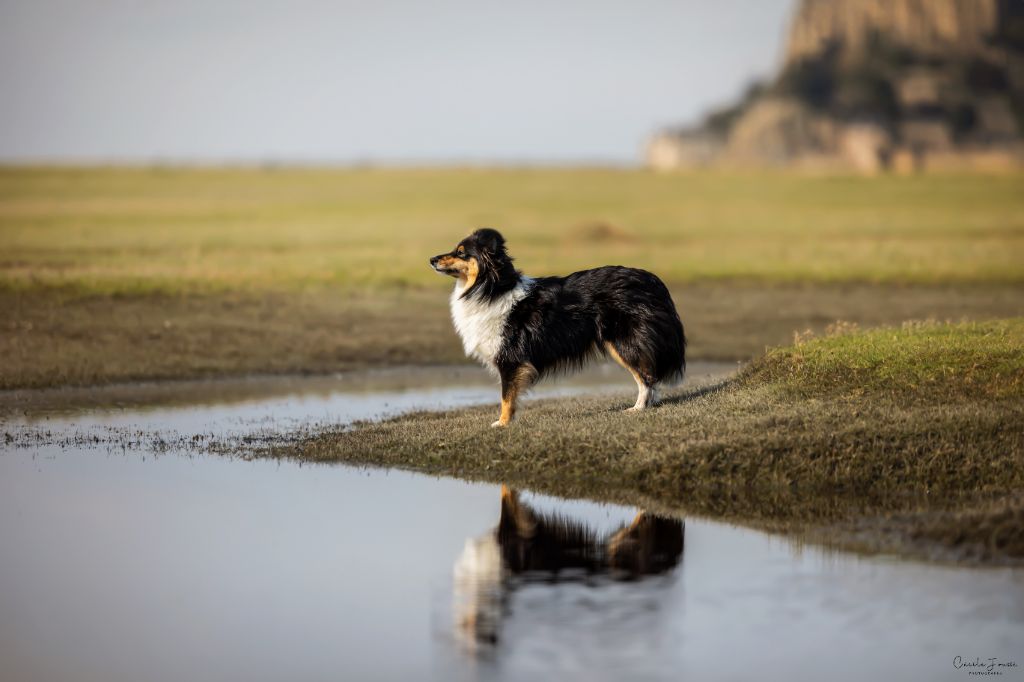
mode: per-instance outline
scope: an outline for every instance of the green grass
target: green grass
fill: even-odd
[[[317,436],[272,454],[318,461],[339,461],[405,468],[438,474],[487,479],[560,494],[605,498],[621,502],[720,516],[787,530],[895,528],[907,538],[927,539],[982,558],[1024,558],[1024,525],[1005,530],[1005,519],[1024,516],[1024,318],[983,323],[925,324],[835,335],[772,351],[726,385],[711,389],[684,391],[659,408],[639,414],[621,412],[632,396],[527,403],[518,422],[505,431],[488,427],[496,407],[413,415]]]
[[[899,329],[883,329],[860,333],[841,333],[845,326],[839,325],[829,331],[829,337],[770,351],[765,358],[754,365],[745,381],[758,383],[771,382],[801,397],[834,395],[856,397],[860,395],[882,394],[906,401],[934,401],[937,393],[945,399],[1024,398],[1024,327],[1018,319],[977,324],[943,325],[932,323],[906,323]]]
[[[505,231],[513,254],[530,274],[559,273],[606,263],[627,263],[652,270],[673,283],[741,278],[772,282],[1024,283],[1024,175],[943,175],[879,178],[710,173],[660,175],[638,170],[476,170],[40,169],[0,168],[0,288],[62,287],[102,293],[328,286],[345,288],[445,286],[426,266],[426,257],[447,249],[471,229],[485,224]]]

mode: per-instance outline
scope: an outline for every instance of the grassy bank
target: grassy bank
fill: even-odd
[[[502,482],[558,494],[604,498],[624,503],[716,516],[819,537],[839,538],[845,546],[932,552],[939,546],[953,555],[989,560],[1024,559],[1024,319],[984,323],[928,324],[838,334],[771,351],[727,385],[681,392],[659,408],[638,415],[621,413],[630,397],[548,401],[526,406],[518,423],[506,431],[489,428],[495,407],[440,413],[422,413],[316,437],[275,453],[309,460],[363,463]]]
[[[444,250],[475,226],[492,225],[505,231],[518,264],[531,274],[562,273],[599,264],[622,263],[650,269],[669,281],[688,327],[695,358],[750,358],[806,329],[820,330],[839,318],[874,326],[914,318],[982,319],[1024,314],[1024,176],[812,177],[799,175],[705,173],[661,175],[635,170],[563,169],[482,170],[176,169],[2,169],[0,177],[0,389],[270,372],[328,372],[373,364],[458,362],[462,352],[446,318],[449,281],[429,271],[425,258]]]

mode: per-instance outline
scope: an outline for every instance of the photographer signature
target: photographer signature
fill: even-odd
[[[959,669],[966,669],[970,675],[1002,675],[1005,670],[1011,668],[1017,668],[1018,664],[1014,661],[1001,661],[995,657],[984,659],[977,657],[970,659],[960,656],[956,656],[953,660],[953,667]]]

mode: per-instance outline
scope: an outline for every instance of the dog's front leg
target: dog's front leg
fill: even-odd
[[[510,424],[515,415],[518,398],[530,386],[537,376],[537,372],[532,364],[526,364],[508,367],[499,367],[499,372],[501,379],[501,411],[499,419],[492,423],[492,427],[505,427]]]

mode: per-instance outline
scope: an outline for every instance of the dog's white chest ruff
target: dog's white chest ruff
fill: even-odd
[[[523,277],[513,289],[495,299],[487,301],[459,298],[463,291],[461,283],[457,283],[450,299],[451,311],[454,326],[462,341],[466,354],[477,359],[493,368],[495,361],[503,340],[503,332],[506,321],[514,305],[525,297],[532,289],[533,279]]]

